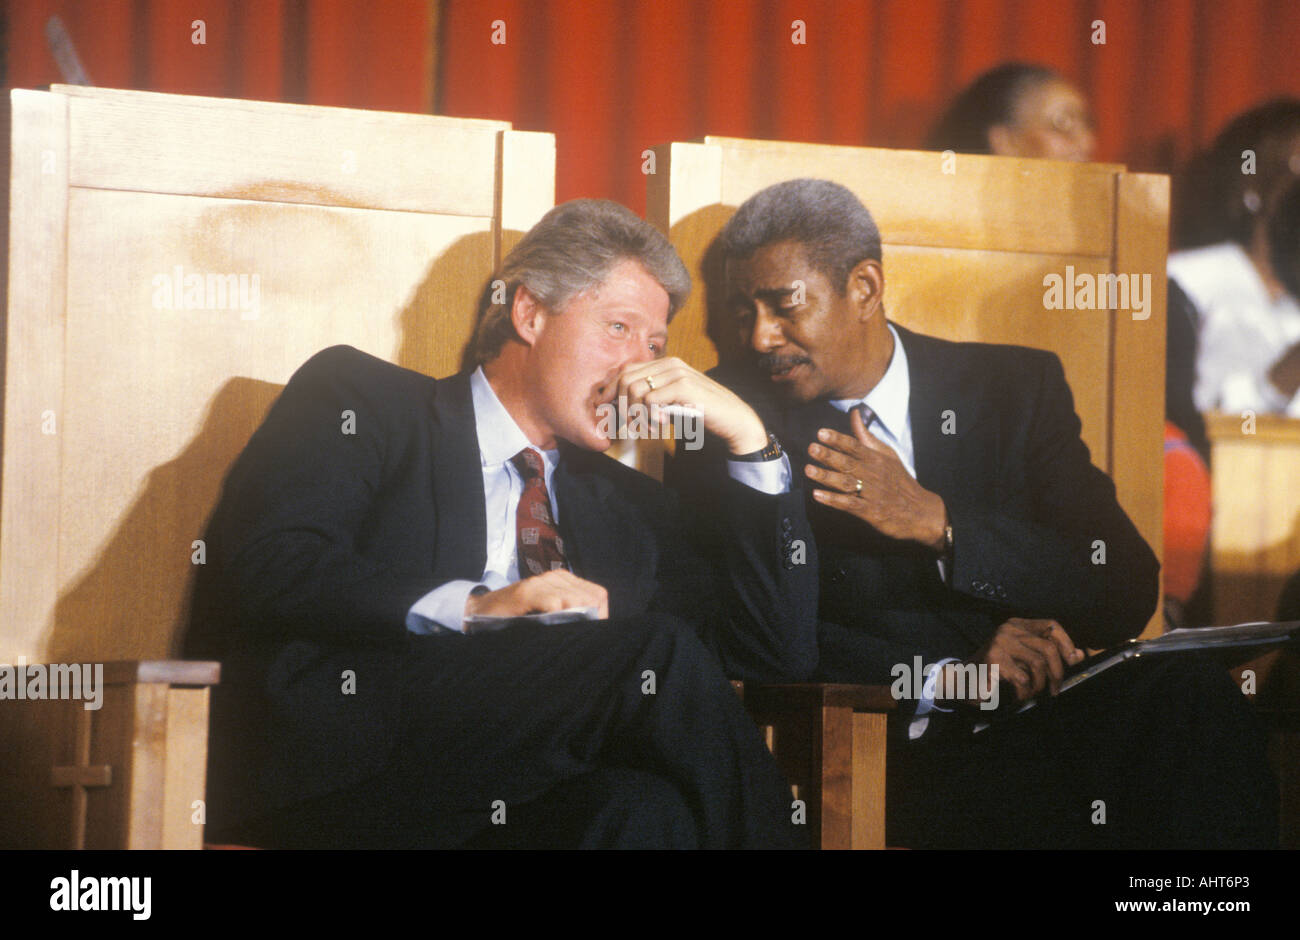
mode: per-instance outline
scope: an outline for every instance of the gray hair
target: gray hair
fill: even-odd
[[[684,303],[691,289],[691,278],[671,244],[659,230],[622,205],[606,200],[582,199],[565,202],[549,211],[512,249],[480,299],[478,325],[467,356],[468,365],[481,365],[496,358],[507,341],[518,338],[510,314],[517,290],[522,285],[550,313],[560,314],[574,297],[603,283],[614,267],[624,260],[638,261],[669,295],[669,320]]]
[[[850,190],[835,182],[813,179],[795,179],[769,186],[745,201],[722,230],[719,239],[724,259],[744,260],[766,245],[784,241],[796,242],[803,246],[813,267],[826,277],[839,295],[844,296],[850,272],[864,259],[881,261],[881,242],[878,229],[870,213]]]

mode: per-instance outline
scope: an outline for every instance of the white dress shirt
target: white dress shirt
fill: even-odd
[[[481,585],[492,591],[520,580],[516,544],[516,512],[523,488],[522,478],[510,460],[528,446],[542,453],[547,494],[553,494],[552,479],[560,451],[534,447],[502,404],[480,367],[469,378],[483,477],[487,527],[487,555],[482,576],[478,581],[460,580],[448,582],[424,595],[410,609],[405,620],[408,631],[418,634],[463,630],[464,609],[471,590]],[[731,477],[759,491],[773,494],[789,492],[791,472],[788,458],[784,454],[780,460],[753,462],[728,461]],[[561,521],[555,499],[551,496],[551,508],[557,529]]]
[[[1268,379],[1269,369],[1287,349],[1300,340],[1300,304],[1286,293],[1274,300],[1246,252],[1234,243],[1223,243],[1175,253],[1168,258],[1167,272],[1185,291],[1200,314],[1199,341],[1193,397],[1198,410],[1274,412],[1300,418],[1300,392],[1288,399]]]
[[[895,451],[910,476],[916,478],[913,438],[909,412],[910,396],[910,376],[907,358],[900,337],[892,324],[887,324],[894,341],[894,350],[884,375],[864,398],[831,400],[831,404],[845,413],[859,404],[865,404],[876,415],[867,430]],[[930,711],[951,711],[935,705],[934,700],[937,670],[946,663],[957,662],[957,658],[947,658],[926,667],[924,684],[915,715],[909,727],[909,739],[917,739],[927,729]],[[941,578],[947,583],[945,563],[940,559],[938,565]]]
[[[893,450],[911,477],[916,479],[913,439],[909,410],[910,398],[910,375],[906,354],[900,339],[892,324],[887,325],[894,338],[894,352],[885,373],[876,385],[864,398],[831,400],[833,406],[846,413],[859,404],[866,404],[876,416],[867,430]],[[941,578],[947,584],[946,566],[942,558],[937,563]]]
[[[833,406],[846,413],[858,404],[866,404],[876,416],[868,431],[894,450],[911,476],[916,478],[912,432],[909,413],[910,389],[910,377],[906,355],[901,340],[892,324],[887,324],[894,341],[894,351],[885,373],[864,398],[831,400]]]

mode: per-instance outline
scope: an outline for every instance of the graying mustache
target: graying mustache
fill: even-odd
[[[806,357],[781,356],[769,353],[760,355],[756,358],[755,363],[758,369],[769,374],[786,371],[797,365],[806,364],[810,362]]]

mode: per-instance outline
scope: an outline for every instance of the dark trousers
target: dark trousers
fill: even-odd
[[[261,844],[288,847],[473,847],[790,848],[807,846],[804,827],[792,823],[791,792],[712,654],[686,624],[663,614],[544,627],[525,623],[480,636],[443,635],[417,638],[401,668],[403,706],[398,745],[392,763],[365,784],[290,808],[253,826],[247,837]]]
[[[968,719],[941,715],[918,742],[902,743],[890,750],[888,838],[891,844],[922,848],[1264,848],[1277,846],[1277,787],[1265,757],[1265,739],[1248,702],[1219,663],[1206,659],[1154,659],[1121,666],[1030,711],[971,735]]]

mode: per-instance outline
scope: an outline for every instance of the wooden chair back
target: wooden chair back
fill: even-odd
[[[554,136],[519,132],[500,122],[62,86],[47,91],[11,91],[8,315],[4,343],[3,488],[0,492],[0,662],[160,659],[177,653],[195,564],[203,562],[202,534],[226,471],[293,371],[319,349],[342,342],[430,375],[453,373],[473,326],[475,302],[502,253],[554,203]]]

